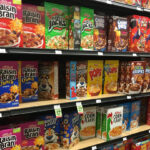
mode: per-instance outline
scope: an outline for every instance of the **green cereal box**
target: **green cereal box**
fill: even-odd
[[[64,50],[68,49],[68,17],[69,19],[68,12],[68,7],[63,5],[53,4],[54,3],[45,2],[45,15],[46,37],[46,48],[53,49],[59,49]]]
[[[102,108],[100,107],[97,108],[96,117],[96,137],[101,138],[101,131],[102,117]]]
[[[94,22],[94,11],[93,9],[85,8],[86,7],[81,7],[80,14],[81,12],[81,45],[80,50],[93,50],[93,38]]]

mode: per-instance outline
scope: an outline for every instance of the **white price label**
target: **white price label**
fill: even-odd
[[[92,149],[93,150],[97,150],[97,146],[93,146]]]
[[[77,102],[76,104],[77,110],[79,114],[83,114],[83,107],[81,102]]]
[[[127,141],[127,137],[125,137],[124,136],[123,141]]]
[[[127,96],[127,99],[132,99],[132,97],[131,96]]]
[[[135,53],[133,53],[133,57],[137,57],[137,54]]]
[[[103,52],[98,52],[98,56],[103,56]]]
[[[107,0],[106,3],[111,5],[113,3],[109,0]]]
[[[149,132],[150,134],[150,129]]]
[[[2,113],[0,113],[0,118],[2,118]]]
[[[7,53],[6,50],[7,49],[0,49],[0,53]]]
[[[54,105],[54,107],[56,118],[61,118],[62,116],[62,111],[60,105]]]
[[[141,7],[139,7],[135,8],[139,11],[142,11]]]
[[[101,103],[101,99],[99,99],[95,101],[97,102],[95,103]]]
[[[62,51],[60,50],[55,50],[55,54],[62,55]]]

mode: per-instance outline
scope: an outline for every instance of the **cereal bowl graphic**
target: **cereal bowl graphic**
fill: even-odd
[[[120,137],[122,133],[122,126],[118,126],[113,128],[109,131],[109,135],[110,139],[115,139]]]
[[[58,150],[60,147],[61,146],[57,143],[50,143],[45,145],[44,150]]]
[[[131,123],[131,127],[132,129],[138,127],[138,121],[136,120],[132,120]]]
[[[141,85],[137,83],[131,83],[129,86],[129,93],[133,94],[136,93],[140,93],[141,91]]]
[[[112,82],[107,84],[106,85],[106,89],[107,93],[111,94],[115,94],[117,91],[117,83],[116,82]]]
[[[84,139],[88,137],[89,138],[95,136],[95,126],[89,126],[87,127],[86,127],[80,130],[80,137]]]
[[[99,85],[97,84],[92,84],[89,88],[89,94],[92,96],[98,96],[100,94],[101,90]]]

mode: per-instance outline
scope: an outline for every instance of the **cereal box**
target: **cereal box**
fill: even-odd
[[[141,1],[143,0],[125,0],[125,3],[131,5],[137,6],[141,6],[142,1],[141,3]]]
[[[44,121],[36,121],[34,122],[30,122],[24,123],[20,125],[21,127],[21,139],[22,137],[21,142],[22,150],[29,150],[27,149],[35,150],[37,149],[44,150]]]
[[[116,16],[113,16],[109,18],[109,26],[108,43],[108,51],[117,52],[126,52],[128,48],[128,22],[127,18],[120,17]]]
[[[112,145],[108,145],[110,146],[106,146],[99,149],[97,150],[115,150],[113,148],[115,147]]]
[[[118,78],[119,62],[118,60],[106,60],[105,63],[104,70],[105,68],[104,73],[104,77],[105,75],[104,80],[104,94],[113,94],[117,93]]]
[[[0,3],[0,47],[21,47],[22,45],[22,11],[22,1],[20,0],[1,0]]]
[[[106,51],[107,41],[107,29],[106,20],[105,16],[95,15],[94,18],[94,50],[102,51]]]
[[[146,33],[145,38],[145,47],[144,52],[150,52],[150,18],[148,18],[147,25]]]
[[[140,109],[141,101],[134,101],[136,102],[132,102],[131,107],[131,121],[130,128],[131,130],[138,127],[139,125],[139,121]]]
[[[88,60],[88,80],[87,85],[88,83],[87,88],[87,95],[88,97],[95,96],[100,96],[102,93],[102,86],[103,70],[103,61],[101,60]]]
[[[73,6],[69,7],[69,16],[70,14],[69,19],[69,50],[80,50],[81,36],[81,30],[80,15],[80,7],[76,6]]]
[[[69,61],[71,62],[67,62],[66,65],[66,99],[74,100],[78,97],[75,96],[77,95],[76,90],[76,76],[77,62],[75,61]]]
[[[142,0],[142,7],[149,9],[150,9],[150,0]]]
[[[101,138],[101,132],[102,118],[102,108],[100,107],[97,108],[96,117],[96,137]]]
[[[1,130],[0,133],[0,149],[3,150],[14,150],[18,149],[16,150],[21,150],[21,128],[13,128],[15,129],[11,129]]]
[[[23,4],[23,36],[23,47],[32,48],[45,48],[45,14],[44,7],[37,6],[25,4]]]
[[[87,61],[78,61],[77,64],[77,69],[76,82],[77,86],[76,84],[77,96],[77,98],[82,98],[87,96],[87,67],[88,67],[87,63],[88,65]]]
[[[80,50],[93,50],[93,37],[94,21],[94,10],[89,8],[81,7],[80,14],[81,12],[81,45]]]
[[[84,108],[84,111],[82,116],[81,117],[80,133],[80,139],[83,140],[90,138],[95,137],[96,125],[96,107],[88,107]]]
[[[76,112],[72,112],[70,113],[64,113],[63,117],[62,126],[63,129],[60,131],[63,131],[62,138],[62,144],[63,148],[69,148],[69,149],[71,148],[78,143],[79,143],[79,137],[80,133],[79,135],[80,125],[80,115]]]
[[[20,65],[19,69],[20,67],[21,76],[20,78],[21,82],[20,97],[20,101],[24,102],[37,101],[38,99],[38,62],[34,61],[22,61],[21,63],[20,61]]]
[[[57,61],[49,62],[43,61],[45,62],[40,62],[39,65],[39,83],[38,81],[39,85],[39,99],[43,100],[46,99],[46,100],[53,99],[58,99],[59,95],[58,92],[59,94],[58,88],[59,90],[58,83],[59,85],[58,81],[59,82],[58,80],[59,65]]]
[[[15,107],[19,105],[19,92],[18,75],[18,62],[16,61],[1,61],[0,64],[0,108],[13,107]]]
[[[68,18],[69,20],[68,13],[68,7],[63,5],[53,4],[54,3],[45,2],[45,17],[46,35],[46,48],[55,49],[59,49],[63,50],[68,49]]]

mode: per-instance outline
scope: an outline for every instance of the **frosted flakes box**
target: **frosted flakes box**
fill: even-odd
[[[82,7],[80,8],[81,18],[81,45],[80,50],[93,50],[94,46],[93,48],[93,37],[94,21],[94,10],[89,8]]]
[[[39,99],[42,100],[58,99],[59,95],[59,90],[58,92],[59,86],[58,88],[59,84],[58,76],[59,72],[59,63],[56,61],[41,61],[43,62],[39,62],[39,83],[38,81],[39,87]]]
[[[32,122],[27,122],[20,125],[21,129],[21,142],[22,150],[44,150],[44,121],[36,121]]]
[[[119,65],[119,61],[117,60],[106,60],[105,62],[104,69],[105,73],[104,71],[104,94],[113,94],[117,93],[118,81],[118,75]]]
[[[68,18],[69,20],[68,11],[68,7],[63,5],[56,4],[47,2],[45,2],[45,16],[46,36],[46,48],[53,49],[59,49],[64,50],[68,49]]]
[[[101,132],[102,118],[102,108],[100,107],[98,107],[96,113],[96,137],[101,138]]]
[[[88,80],[87,85],[88,83],[87,88],[87,95],[88,97],[95,96],[100,96],[102,93],[102,86],[103,70],[103,61],[101,60],[88,60]]]
[[[23,36],[23,47],[28,48],[45,48],[45,14],[44,7],[31,5],[27,4],[23,4]]]
[[[20,96],[20,101],[23,102],[37,101],[38,99],[38,62],[34,61],[22,61],[19,66],[20,70],[20,79],[21,83]]]
[[[22,45],[22,11],[22,1],[20,0],[1,0],[0,3],[0,47],[21,47]]]
[[[96,107],[86,107],[85,109],[84,107],[84,111],[82,116],[81,116],[80,131],[80,139],[83,140],[88,139],[94,137],[95,137],[96,125]]]
[[[77,61],[77,71],[76,80],[76,84],[77,98],[82,98],[87,96],[87,66],[88,68],[87,63],[88,65],[87,61]]]
[[[69,61],[71,62],[67,62],[66,65],[66,99],[74,100],[78,97],[75,96],[77,96],[76,89],[76,76],[77,62],[75,61]]]
[[[13,107],[19,106],[19,91],[18,74],[18,62],[16,61],[0,61],[0,108]]]
[[[15,129],[11,129],[1,130],[0,133],[0,149],[3,150],[14,150],[18,149],[16,150],[21,150],[21,128],[13,128]]]
[[[79,135],[80,129],[80,115],[76,112],[71,112],[69,113],[65,113],[63,114],[63,118],[61,126],[62,127],[61,132],[62,130],[61,141],[62,145],[64,149],[68,149],[69,147],[69,149],[76,145],[78,142],[79,144],[79,139],[80,141],[79,137],[80,133]]]

